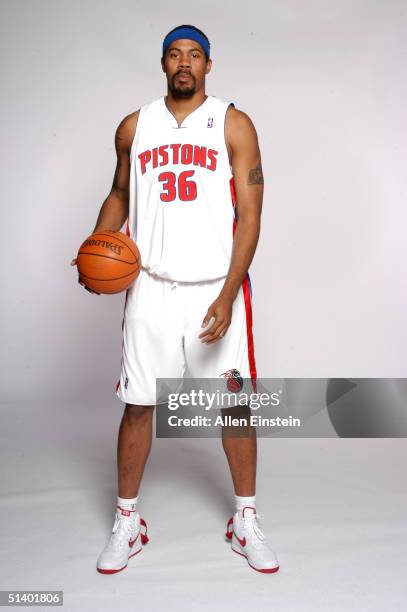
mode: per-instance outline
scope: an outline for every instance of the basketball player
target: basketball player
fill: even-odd
[[[210,44],[205,34],[194,26],[182,25],[169,32],[163,42],[161,64],[167,80],[167,95],[146,105],[123,119],[117,129],[115,139],[117,165],[111,191],[101,208],[94,231],[119,231],[127,219],[126,232],[137,244],[141,254],[142,270],[126,294],[123,324],[123,348],[120,379],[116,387],[117,396],[126,404],[118,435],[118,495],[114,526],[108,544],[97,560],[97,570],[102,573],[115,573],[125,568],[130,557],[139,552],[147,541],[146,525],[137,510],[139,487],[152,442],[152,420],[156,397],[156,378],[182,378],[187,367],[193,378],[213,378],[238,376],[257,381],[252,331],[251,290],[248,270],[258,242],[263,191],[263,175],[256,131],[249,117],[229,103],[205,93],[205,77],[211,71]],[[226,534],[234,551],[245,557],[252,568],[265,573],[276,572],[279,567],[276,556],[269,547],[259,526],[255,494],[256,462],[256,434],[253,427],[247,436],[229,435],[224,426],[222,440],[235,490],[236,511],[228,523]]]

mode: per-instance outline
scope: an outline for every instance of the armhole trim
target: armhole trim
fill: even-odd
[[[226,118],[228,110],[231,107],[235,108],[235,104],[232,102],[225,102],[226,107],[224,117],[224,143],[229,163],[229,165],[231,176],[233,176],[232,172],[232,168],[229,157],[229,152],[226,139]]]

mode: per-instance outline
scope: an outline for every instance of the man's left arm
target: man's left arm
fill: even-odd
[[[229,109],[226,120],[225,131],[226,141],[231,159],[232,170],[236,197],[236,203],[237,221],[235,229],[230,267],[221,292],[218,297],[210,306],[201,326],[206,327],[212,317],[215,319],[211,326],[199,335],[203,342],[210,344],[223,337],[231,323],[233,303],[251,264],[257,246],[260,230],[260,220],[262,205],[264,181],[262,171],[261,158],[256,131],[252,122],[246,114],[235,109]]]

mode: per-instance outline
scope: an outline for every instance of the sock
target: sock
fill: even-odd
[[[245,510],[245,514],[251,513],[255,514],[256,512],[255,508],[256,504],[256,496],[247,496],[249,497],[239,496],[235,495],[236,506],[236,510],[241,514],[242,514],[244,507],[250,507]]]
[[[120,506],[121,510],[121,514],[125,516],[129,516],[134,515],[136,509],[136,505],[138,500],[138,496],[134,498],[122,498],[118,496],[117,497],[117,506]]]

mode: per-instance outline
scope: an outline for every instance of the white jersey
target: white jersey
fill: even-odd
[[[130,155],[131,160],[129,214],[126,233],[136,242],[141,254],[142,267],[152,274],[174,281],[187,282],[196,282],[226,277],[230,266],[235,220],[235,204],[232,175],[225,139],[225,118],[229,103],[210,95],[198,108],[187,116],[179,128],[175,118],[167,107],[163,97],[141,107]]]

